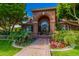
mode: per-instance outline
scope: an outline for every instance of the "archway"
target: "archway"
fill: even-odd
[[[49,34],[50,30],[50,22],[48,17],[47,16],[43,16],[39,18],[38,23],[38,31],[40,35],[47,34],[45,35]]]
[[[48,32],[50,34],[53,33],[55,31],[55,22],[56,22],[56,8],[37,9],[32,11],[33,14],[33,32],[36,35],[38,35],[41,32],[42,34],[40,26],[41,23],[44,22],[44,21],[41,20],[47,19],[45,21],[47,21],[47,23],[50,25],[48,26],[49,29]],[[49,32],[50,32],[50,33]],[[43,33],[44,34],[44,33]]]

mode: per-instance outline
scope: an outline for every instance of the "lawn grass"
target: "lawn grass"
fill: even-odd
[[[51,55],[54,56],[79,56],[79,49],[72,49],[74,50],[70,50],[61,52],[51,52]]]
[[[22,49],[19,48],[14,48],[11,43],[7,40],[0,40],[0,56],[13,56],[14,55]]]

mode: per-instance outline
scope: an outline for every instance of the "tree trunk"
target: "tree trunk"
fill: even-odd
[[[14,27],[16,23],[15,22],[12,26],[11,30],[10,31],[10,32],[13,31]]]
[[[12,32],[14,28],[14,27],[16,24],[17,22],[18,24],[17,19],[13,24],[11,30]]]

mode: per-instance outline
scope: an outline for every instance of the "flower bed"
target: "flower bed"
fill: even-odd
[[[61,31],[58,31],[53,34],[52,34],[50,42],[51,49],[52,47],[53,49],[56,48],[64,48],[68,46],[72,47],[72,48],[76,46],[74,45],[77,45],[79,42],[78,41],[79,39],[78,40],[79,36],[79,32],[70,31],[66,31],[65,30]],[[77,42],[78,42],[78,43],[77,43]]]
[[[51,48],[64,48],[66,46],[65,43],[61,42],[56,42],[58,41],[51,40],[50,43]]]

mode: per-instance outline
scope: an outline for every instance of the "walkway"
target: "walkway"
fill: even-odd
[[[38,38],[34,43],[27,47],[23,48],[20,52],[15,55],[17,56],[50,56],[49,41],[49,39],[45,38]]]

